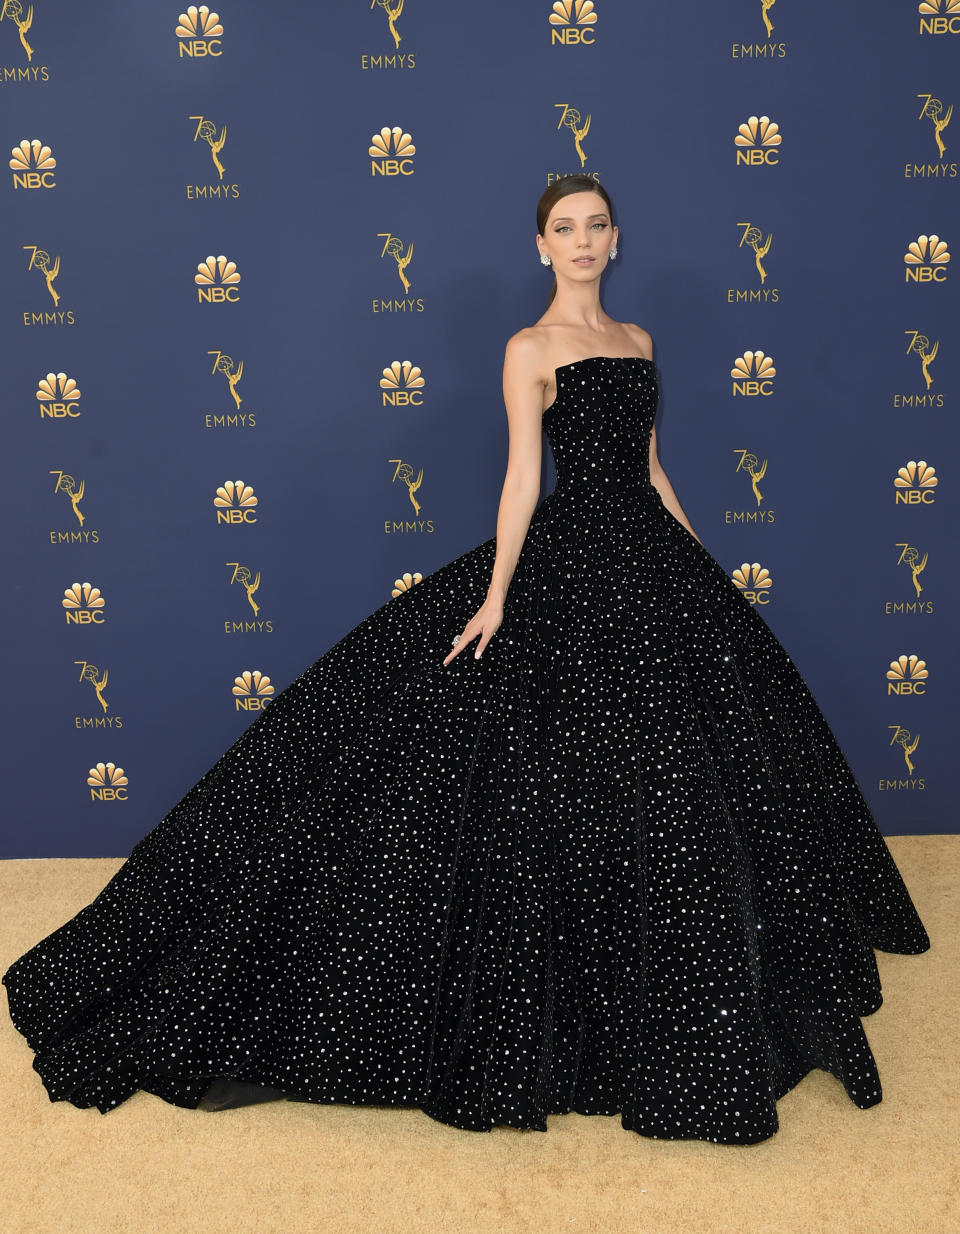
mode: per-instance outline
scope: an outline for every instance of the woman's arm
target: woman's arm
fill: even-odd
[[[503,370],[503,394],[509,426],[508,461],[498,510],[496,556],[487,595],[504,602],[540,493],[542,461],[542,413],[543,383],[538,375],[539,344],[520,331],[507,341]]]
[[[464,628],[455,647],[443,661],[444,667],[480,634],[474,655],[477,659],[502,621],[505,598],[540,495],[542,452],[542,414],[543,382],[538,375],[540,367],[539,342],[522,329],[509,339],[506,346],[503,371],[503,394],[509,425],[508,461],[498,510],[495,560],[485,602]]]

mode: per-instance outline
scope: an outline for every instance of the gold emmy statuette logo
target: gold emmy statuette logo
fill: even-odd
[[[942,135],[949,124],[953,114],[953,104],[951,103],[945,112],[943,102],[929,94],[918,94],[917,97],[924,100],[924,105],[918,119],[929,118],[933,127],[933,136],[936,143],[940,158],[944,158],[946,149]]]
[[[895,504],[912,505],[933,504],[935,500],[934,490],[939,482],[934,468],[921,459],[919,462],[911,461],[900,467],[894,480],[895,492]]]
[[[782,140],[778,125],[767,116],[758,117],[753,114],[746,122],[739,125],[737,134],[734,140],[736,147],[736,166],[776,165],[779,161],[779,150]]]
[[[753,604],[765,604],[769,603],[772,579],[768,570],[757,562],[751,563],[744,562],[737,568],[732,571],[732,579],[743,595]]]
[[[243,375],[244,366],[242,360],[236,368],[233,360],[228,354],[218,351],[211,350],[206,353],[215,357],[213,373],[222,373],[226,380],[228,388],[238,411],[243,400],[237,387]]]
[[[915,767],[910,756],[914,753],[919,743],[919,735],[912,737],[909,730],[899,725],[888,725],[893,732],[890,745],[899,745],[902,749],[906,766],[911,777],[914,773]]]
[[[750,476],[752,489],[758,508],[762,503],[764,498],[759,488],[759,480],[765,476],[768,465],[768,460],[764,459],[762,465],[756,455],[745,450],[736,450],[741,456],[735,471],[744,471]]]
[[[910,569],[912,582],[917,596],[924,590],[920,582],[919,576],[925,569],[928,563],[929,552],[924,552],[921,558],[917,548],[909,544],[897,545],[900,550],[898,564],[906,565]]]
[[[202,58],[208,56],[218,56],[222,54],[222,42],[223,28],[218,14],[210,10],[207,5],[195,6],[190,4],[185,13],[180,14],[175,30],[178,41],[178,53],[180,58]]]
[[[81,583],[76,582],[64,591],[64,597],[61,603],[65,611],[65,617],[67,625],[79,625],[102,624],[105,619],[104,613],[105,601],[99,589],[88,582]]]
[[[211,255],[198,264],[194,280],[197,285],[198,303],[211,303],[236,302],[240,299],[237,285],[242,279],[235,263],[222,255],[215,258]]]
[[[79,507],[79,503],[83,498],[85,490],[85,481],[81,480],[78,485],[72,475],[51,468],[49,474],[57,477],[54,492],[62,492],[68,497],[72,510],[82,528],[85,518]]]
[[[423,402],[422,392],[425,382],[420,368],[406,360],[402,362],[395,361],[388,367],[383,369],[379,384],[382,391],[382,405],[399,407],[411,405],[420,406]]]
[[[45,145],[35,138],[31,142],[25,139],[12,149],[9,164],[11,170],[14,189],[51,189],[57,187],[53,170],[57,164],[50,147]]]
[[[551,29],[551,45],[559,44],[567,46],[579,44],[593,44],[595,40],[595,30],[598,17],[593,0],[555,0],[548,18]]]
[[[39,381],[36,397],[40,404],[41,419],[78,418],[81,414],[78,406],[81,396],[81,392],[74,379],[62,372],[55,374],[51,372]]]
[[[406,293],[410,291],[411,283],[406,274],[406,269],[410,262],[415,244],[411,241],[407,248],[406,253],[403,252],[403,244],[400,238],[390,233],[378,233],[378,238],[384,238],[384,244],[381,250],[381,258],[391,257],[395,260],[399,277]]]
[[[920,34],[960,34],[960,0],[920,0],[917,11],[920,17],[919,30]]]
[[[753,397],[759,395],[768,396],[773,393],[772,379],[777,375],[772,359],[761,350],[746,351],[735,359],[733,367],[730,372],[733,379],[732,388],[733,396]]]
[[[787,44],[783,42],[771,42],[774,27],[769,13],[776,0],[760,0],[760,17],[765,31],[765,41],[747,43],[737,42],[731,43],[731,58],[737,60],[784,59],[787,54]]]
[[[767,272],[763,265],[763,259],[769,252],[772,242],[772,233],[768,233],[765,241],[760,229],[747,222],[740,222],[738,226],[744,228],[739,247],[746,246],[754,251],[754,262],[762,285],[766,282]]]
[[[400,578],[395,579],[391,594],[392,598],[397,596],[405,592],[412,590],[413,586],[421,581],[423,576],[420,572],[406,572]]]
[[[929,390],[933,383],[933,378],[928,368],[936,357],[939,349],[939,340],[935,341],[932,345],[928,337],[915,331],[904,331],[912,339],[907,349],[907,354],[916,353],[920,360],[922,371],[927,389]]]
[[[79,660],[73,662],[81,667],[80,681],[89,683],[92,687],[97,699],[101,706],[103,713],[107,713],[109,705],[103,692],[108,683],[109,673],[106,669],[101,672],[97,666],[87,661]]]
[[[772,233],[768,233],[765,240],[760,228],[749,222],[740,222],[735,225],[742,230],[738,246],[752,251],[754,255],[753,262],[759,277],[760,287],[745,288],[727,287],[727,302],[731,304],[754,303],[777,303],[780,299],[780,290],[776,287],[766,287],[767,273],[764,263],[772,244]]]
[[[216,509],[217,523],[231,525],[257,522],[256,510],[258,500],[252,487],[241,481],[229,481],[217,488],[213,503]]]
[[[761,462],[756,454],[744,449],[737,448],[733,452],[739,456],[735,471],[749,476],[756,504],[750,509],[728,509],[724,511],[723,520],[726,525],[760,525],[771,524],[776,521],[776,511],[770,507],[761,509],[766,496],[760,491],[759,482],[767,472],[768,462],[766,458]]]
[[[395,464],[395,470],[392,478],[394,482],[399,480],[406,485],[409,498],[418,516],[421,512],[421,507],[415,495],[423,483],[423,468],[421,467],[419,472],[414,479],[414,470],[412,465],[405,463],[398,459],[389,459],[391,463]]]
[[[371,174],[384,176],[413,175],[412,157],[416,152],[416,148],[409,133],[404,132],[398,125],[391,128],[385,127],[372,136],[368,152],[371,159]]]
[[[226,125],[222,126],[218,136],[215,125],[211,120],[199,115],[192,115],[188,119],[198,121],[193,138],[194,142],[202,140],[209,146],[212,160],[221,181],[223,180],[225,169],[219,156],[226,142]]]
[[[905,270],[905,282],[910,283],[945,282],[947,277],[947,264],[950,260],[947,242],[935,234],[918,236],[917,241],[911,241],[904,256]]]
[[[34,6],[30,3],[25,17],[21,0],[0,0],[0,23],[6,18],[10,20],[15,26],[18,32],[20,42],[26,54],[28,62],[32,60],[34,48],[29,44],[26,36],[33,23]]]
[[[44,277],[47,289],[54,302],[55,306],[59,304],[60,296],[53,284],[58,276],[60,269],[60,257],[58,256],[54,259],[44,250],[32,245],[24,245],[24,250],[30,252],[31,256],[28,265],[28,270],[36,268]]]
[[[240,621],[224,620],[224,633],[274,633],[274,627],[272,619],[259,619],[260,607],[254,597],[260,586],[261,575],[258,570],[255,577],[249,568],[238,562],[226,562],[231,569],[230,585],[237,583],[243,588],[248,603],[253,612],[254,620]]]
[[[925,688],[929,673],[925,662],[912,653],[908,655],[903,654],[891,662],[886,672],[888,695],[923,695],[927,692]]]
[[[111,762],[100,762],[88,770],[87,783],[90,787],[90,798],[94,801],[128,800],[127,786],[129,782],[123,768]]]
[[[251,571],[240,563],[228,562],[227,565],[232,567],[233,571],[230,583],[238,583],[243,587],[248,602],[253,612],[254,616],[258,616],[260,608],[254,597],[260,586],[261,580],[261,574],[259,570],[253,577]]]
[[[275,692],[275,688],[272,684],[269,677],[264,675],[258,670],[247,670],[235,678],[232,692],[235,698],[235,711],[261,711]]]
[[[390,32],[394,41],[395,48],[398,49],[401,41],[401,36],[396,27],[396,19],[401,15],[404,5],[404,0],[371,0],[371,10],[377,5],[384,10]]]
[[[588,114],[585,121],[581,121],[581,112],[565,103],[555,103],[555,108],[561,109],[561,115],[558,124],[558,130],[563,127],[569,128],[573,137],[575,147],[582,169],[586,162],[586,155],[581,144],[582,139],[588,134],[591,125],[592,115]]]

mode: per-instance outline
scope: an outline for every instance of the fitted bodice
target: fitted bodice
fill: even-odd
[[[613,489],[650,486],[649,463],[649,444],[656,411],[658,388],[654,361],[643,357],[591,356],[555,369],[557,396],[543,414],[542,425],[551,447],[557,471],[557,493],[583,486],[600,489],[608,485]]]

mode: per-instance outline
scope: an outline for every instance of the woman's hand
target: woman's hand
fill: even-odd
[[[475,658],[479,658],[490,639],[503,620],[503,605],[494,597],[488,597],[476,614],[468,621],[460,635],[458,643],[443,661],[444,666],[467,647],[477,635],[482,635],[476,648]]]

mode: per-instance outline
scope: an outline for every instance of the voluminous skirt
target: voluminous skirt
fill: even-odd
[[[257,1085],[304,1101],[416,1106],[440,1122],[481,1132],[497,1125],[545,1130],[549,1113],[620,1114],[623,1126],[648,1136],[751,1144],[778,1130],[776,1101],[814,1067],[832,1072],[860,1108],[881,1100],[881,1081],[860,1020],[882,1004],[874,950],[921,953],[930,943],[892,857],[829,727],[789,655],[723,569],[643,481],[601,495],[582,484],[553,492],[536,510],[505,603],[504,619],[479,661],[471,647],[443,666],[453,638],[486,598],[496,539],[481,543],[378,608],[292,682],[146,836],[95,900],[15,962],[4,976],[13,1021],[26,1038],[49,1099],[110,1112],[139,1088],[185,1108],[231,1083]]]

